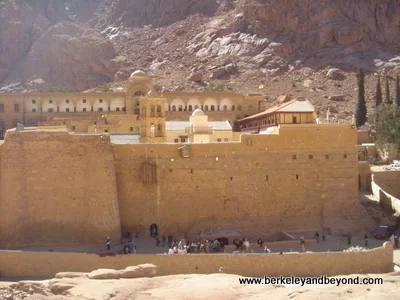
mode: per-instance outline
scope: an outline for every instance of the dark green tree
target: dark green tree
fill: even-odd
[[[377,86],[376,91],[376,109],[381,103],[382,105],[382,92],[380,80],[380,76],[378,76]]]
[[[396,78],[396,87],[395,92],[396,90],[395,102],[398,108],[399,106],[400,108],[400,87],[399,76],[397,73]]]
[[[387,144],[391,143],[396,144],[399,148],[400,144],[400,108],[395,105],[380,105],[376,110],[373,120],[375,120],[375,129],[376,127],[375,141],[377,148],[381,150],[386,150]]]
[[[366,122],[367,118],[367,111],[365,99],[365,92],[364,81],[365,77],[364,73],[362,69],[361,68],[358,74],[357,73],[358,89],[358,98],[355,116],[356,118],[356,123],[357,127],[363,126]]]
[[[386,89],[385,93],[386,91],[385,103],[388,104],[392,104],[392,102],[390,96],[390,89],[388,77],[386,75]]]

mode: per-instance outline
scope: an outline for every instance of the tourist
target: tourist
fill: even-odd
[[[169,248],[168,254],[171,255],[175,254],[174,253],[174,250],[171,248]]]
[[[162,236],[162,239],[163,247],[165,247],[166,237],[164,233]]]
[[[314,236],[314,238],[317,242],[318,244],[319,242],[319,234],[317,231]]]
[[[300,244],[302,248],[302,251],[305,252],[305,241],[303,236],[301,236],[300,240]]]
[[[399,238],[398,234],[395,234],[394,239],[394,248],[397,249],[399,248]]]
[[[111,248],[111,244],[110,237],[107,237],[106,244],[107,249],[109,252]]]
[[[365,247],[368,247],[368,236],[366,233],[364,236],[365,243]]]
[[[157,248],[160,244],[160,240],[157,234],[155,237],[156,243]]]
[[[264,248],[264,253],[267,254],[271,253],[272,251],[269,249],[268,248],[266,245]]]
[[[351,241],[352,237],[350,232],[347,237],[348,241],[348,245],[351,245]]]
[[[257,241],[257,243],[261,249],[263,246],[263,242],[262,238],[259,238]]]
[[[323,228],[322,233],[322,238],[324,242],[325,240],[325,231]]]
[[[173,238],[172,236],[168,236],[168,247],[171,248],[172,248],[172,244]]]

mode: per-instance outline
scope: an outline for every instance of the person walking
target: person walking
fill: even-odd
[[[394,248],[397,249],[399,248],[399,238],[398,234],[395,234],[394,239]]]
[[[366,233],[364,236],[365,243],[365,247],[368,247],[368,236]]]
[[[163,247],[165,247],[166,239],[165,233],[164,235],[163,233],[162,238]]]
[[[325,240],[325,231],[323,228],[322,233],[322,238],[324,242]]]
[[[351,241],[352,237],[350,233],[349,233],[347,237],[348,239],[348,245],[350,246],[351,245]]]
[[[300,240],[300,244],[302,248],[302,251],[305,252],[305,241],[303,236],[301,236]]]
[[[106,244],[107,249],[109,252],[111,248],[111,244],[110,237],[107,237]]]

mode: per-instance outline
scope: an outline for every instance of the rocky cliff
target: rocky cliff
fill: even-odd
[[[225,89],[247,92],[263,92],[271,101],[282,93],[309,97],[324,111],[333,105],[332,110],[351,112],[354,106],[355,71],[362,67],[369,74],[380,72],[392,75],[397,73],[400,62],[400,42],[396,39],[400,32],[400,4],[395,0],[345,0],[341,1],[319,0],[153,0],[64,0],[60,1],[48,0],[7,0],[0,5],[0,79],[1,91],[42,89],[43,85],[67,86],[75,90],[84,90],[114,81],[125,81],[132,70],[140,68],[150,73],[164,90],[205,90],[209,80],[220,81]],[[375,78],[367,76],[367,95],[372,103]],[[332,96],[340,96],[341,103],[326,101]],[[326,76],[328,69],[338,69],[335,76]],[[257,89],[262,83],[264,90]]]

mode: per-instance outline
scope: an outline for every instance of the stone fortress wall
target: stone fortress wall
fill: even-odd
[[[95,254],[38,252],[0,251],[0,277],[52,277],[59,272],[88,272],[100,268],[123,269],[128,266],[132,266],[150,262],[157,266],[157,276],[181,274],[210,274],[217,273],[221,265],[225,273],[251,277],[272,276],[287,276],[312,277],[324,275],[331,276],[358,274],[372,274],[387,273],[393,271],[393,251],[391,243],[387,242],[382,247],[364,252],[329,252],[307,253],[262,254],[245,254],[241,255],[223,254],[215,254],[203,255],[199,254],[183,255],[122,255],[115,257],[100,257]]]
[[[119,145],[111,144],[108,135],[79,135],[66,132],[22,131],[9,131],[1,147],[0,179],[0,247],[13,247],[27,245],[64,245],[80,243],[103,245],[105,237],[110,236],[114,242],[119,240],[121,232],[138,232],[143,236],[149,235],[149,225],[156,222],[161,233],[177,236],[206,229],[220,228],[241,230],[248,236],[262,232],[264,236],[280,231],[301,229],[328,228],[332,230],[361,229],[368,226],[369,217],[365,214],[358,200],[357,130],[348,125],[281,125],[278,135],[242,135],[241,142],[229,143],[191,144],[189,158],[182,158],[178,144],[153,144]]]
[[[108,236],[117,241],[120,237],[120,222],[114,160],[109,137],[75,135],[64,132],[47,132],[35,131],[19,132],[11,129],[7,134],[6,139],[0,150],[2,152],[0,166],[0,231],[1,247],[32,245],[43,245],[94,244]]]

